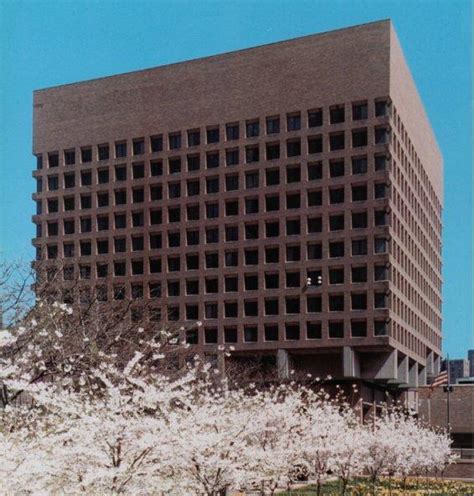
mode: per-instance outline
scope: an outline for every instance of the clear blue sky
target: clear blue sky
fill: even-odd
[[[444,156],[445,164],[444,258],[444,348],[452,357],[463,356],[467,347],[473,347],[472,292],[472,138],[471,103],[472,73],[470,48],[472,40],[471,2],[467,0],[323,0],[218,0],[160,1],[120,0],[88,1],[84,0],[28,1],[0,0],[0,195],[1,206],[0,229],[0,257],[31,259],[34,255],[29,241],[33,235],[31,194],[35,186],[31,177],[34,161],[31,152],[32,114],[32,93],[35,89],[120,73],[248,47],[386,18],[392,19]]]

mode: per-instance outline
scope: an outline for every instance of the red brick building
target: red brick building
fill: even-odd
[[[417,386],[438,370],[441,351],[441,261],[442,157],[390,21],[382,21],[177,64],[36,91],[34,95],[34,153],[37,158],[35,214],[37,258],[64,260],[64,284],[78,276],[82,298],[96,297],[109,303],[124,299],[145,300],[170,321],[202,321],[204,325],[188,333],[187,340],[204,353],[214,354],[218,344],[234,345],[236,357],[263,353],[276,359],[281,376],[292,368],[349,379],[356,378],[388,384]]]

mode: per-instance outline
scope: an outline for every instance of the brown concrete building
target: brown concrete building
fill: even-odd
[[[81,285],[102,300],[145,299],[172,321],[203,321],[203,325],[186,337],[203,352],[213,354],[218,343],[235,346],[235,356],[259,353],[277,357],[278,371],[284,376],[290,367],[345,378],[415,386],[426,382],[426,374],[438,372],[441,349],[441,260],[442,158],[390,21],[383,21],[147,70],[41,90],[34,93],[34,153],[37,158],[36,233],[37,258],[64,259],[66,280],[79,275]]]

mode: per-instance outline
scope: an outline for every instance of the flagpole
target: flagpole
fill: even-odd
[[[450,392],[451,388],[450,381],[450,370],[449,355],[448,353],[446,358],[447,376],[447,428],[449,433],[451,429],[450,420]]]

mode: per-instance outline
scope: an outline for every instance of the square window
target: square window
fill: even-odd
[[[181,172],[181,160],[182,159],[174,157],[176,158],[169,158],[168,163],[169,161],[169,174],[177,174]]]
[[[308,179],[311,180],[318,180],[322,179],[323,175],[323,166],[322,162],[314,162],[316,163],[312,163],[308,164]]]
[[[74,173],[70,173],[68,174],[64,174],[64,187],[68,189],[69,188],[74,188],[75,186],[75,175]]]
[[[345,172],[345,166],[343,158],[342,160],[336,160],[330,161],[330,176],[331,178],[340,177],[344,176]]]
[[[225,262],[225,266],[228,267],[233,267],[238,266],[238,252],[236,251],[226,251],[224,255]]]
[[[237,318],[238,316],[238,304],[235,302],[225,302],[224,305],[225,318]]]
[[[218,343],[218,332],[217,328],[205,328],[204,332],[205,344],[214,344]]]
[[[383,253],[387,253],[388,249],[388,240],[385,238],[375,238],[374,241],[374,253],[378,254]]]
[[[150,144],[151,152],[154,153],[161,152],[163,149],[163,139],[162,135],[156,135],[150,137]]]
[[[133,142],[132,146],[133,150],[133,154],[134,156],[139,155],[141,155],[145,153],[145,143],[143,138],[138,138],[140,139],[134,139]]]
[[[322,244],[320,243],[311,243],[307,245],[307,252],[308,260],[317,260],[322,259]]]
[[[300,312],[300,301],[299,297],[293,298],[295,297],[286,297],[285,300],[285,313],[288,314],[299,314]]]
[[[366,337],[367,335],[367,322],[365,321],[351,321],[351,336],[354,337]]]
[[[314,217],[312,218],[308,218],[307,220],[308,232],[309,234],[314,233],[318,233],[322,232],[322,217]]]
[[[58,167],[59,165],[59,154],[56,152],[52,153],[48,153],[48,164],[49,168]]]
[[[224,280],[225,290],[225,292],[237,292],[238,290],[238,277],[236,276],[226,276]]]
[[[180,213],[181,211],[180,207],[175,207],[171,208],[172,207],[168,208],[168,221],[171,223],[176,222],[180,222],[181,218],[181,217]]]
[[[205,303],[205,318],[208,319],[217,319],[218,317],[218,305],[215,303]]]
[[[367,217],[367,212],[353,212],[352,215],[352,228],[354,229],[363,228],[367,228],[368,224]]]
[[[244,329],[244,341],[247,342],[257,342],[258,340],[258,328],[255,326],[245,326]]]
[[[245,239],[247,240],[254,239],[258,239],[259,235],[259,231],[258,224],[245,224]]]
[[[299,288],[301,283],[300,280],[300,273],[301,272],[298,271],[294,272],[286,272],[286,287],[289,288]]]
[[[197,329],[193,329],[191,330],[186,331],[185,338],[186,344],[193,345],[197,345],[199,342],[199,335]],[[170,319],[169,317],[169,320],[176,320],[174,319]]]
[[[279,169],[268,169],[265,171],[266,177],[266,185],[268,186],[279,185],[280,183],[280,173]]]
[[[381,308],[387,308],[388,306],[388,294],[384,292],[375,292],[374,295],[374,308],[378,309]]]
[[[199,254],[187,254],[186,257],[186,269],[189,270],[198,270],[199,268]]]
[[[277,115],[272,117],[267,117],[266,120],[266,127],[267,133],[268,135],[272,134],[276,134],[280,132],[280,119]]]
[[[276,237],[278,237],[280,233],[279,228],[279,221],[276,221],[272,222],[266,222],[265,227],[265,234],[267,238]]]
[[[226,139],[229,141],[234,140],[238,140],[239,138],[239,125],[238,123],[235,123],[231,124],[227,124],[226,127]]]
[[[180,233],[179,231],[177,232],[168,232],[168,247],[172,248],[175,247],[179,247],[180,245]]]
[[[265,341],[278,341],[279,337],[279,332],[278,325],[265,325],[264,332]]]
[[[258,145],[254,145],[256,146],[248,146],[245,148],[246,154],[246,163],[251,163],[258,162],[259,160],[259,149]]]
[[[381,281],[388,280],[389,270],[389,268],[385,265],[375,265],[374,268],[374,280],[377,281]]]
[[[135,203],[140,203],[144,202],[144,189],[142,188],[136,188],[132,190],[132,202]]]
[[[186,233],[187,245],[189,246],[198,245],[200,241],[199,235],[199,231],[197,230],[187,230]]]
[[[329,137],[330,149],[331,151],[335,151],[344,149],[345,147],[345,136],[344,132],[339,132],[341,133],[330,133]]]
[[[157,298],[161,297],[161,283],[149,283],[149,294],[150,298]]]
[[[224,339],[225,343],[237,343],[238,336],[236,328],[232,328],[226,327],[224,329]]]
[[[238,190],[239,186],[239,176],[237,175],[227,175],[225,177],[226,191],[231,191]]]
[[[205,256],[206,268],[218,268],[219,264],[218,253],[206,253]]]
[[[90,209],[92,206],[92,199],[91,195],[81,195],[80,200],[81,205],[81,209]]]
[[[367,185],[365,184],[363,185],[358,185],[352,186],[352,201],[366,201],[367,199]]]
[[[210,244],[219,242],[219,229],[217,228],[209,228],[207,229],[206,230],[206,243]]]
[[[342,241],[339,241],[335,242],[330,242],[329,245],[329,254],[330,258],[336,258],[343,257],[344,255],[344,242]]]
[[[255,137],[259,136],[259,122],[258,120],[255,120],[251,121],[247,121],[246,124],[246,135],[249,139],[251,137]]]
[[[207,178],[206,181],[206,193],[209,194],[218,193],[219,191],[219,179],[218,177],[214,177],[212,178]]]
[[[374,335],[377,336],[383,336],[388,335],[388,325],[389,324],[384,321],[376,320],[374,322]]]
[[[344,191],[344,187],[340,188],[334,189],[330,189],[329,194],[330,204],[338,204],[343,203],[345,198]]]
[[[127,171],[126,166],[122,165],[116,165],[115,168],[115,177],[116,181],[125,181],[127,178]]]
[[[387,189],[388,189],[385,183],[378,183],[374,184],[374,195],[375,199],[379,199],[386,198],[387,196]]]
[[[380,128],[375,128],[375,144],[385,144],[389,142],[390,138],[390,131],[388,128],[382,127],[378,127]]]
[[[320,322],[308,322],[306,327],[307,331],[307,339],[321,339],[322,337],[322,327]]]
[[[238,226],[226,226],[225,229],[225,234],[226,240],[227,242],[234,241],[238,241],[239,237],[238,230]]]
[[[312,207],[313,206],[321,206],[322,204],[322,190],[316,190],[312,191],[308,191],[308,206]]]
[[[270,264],[271,263],[278,263],[279,261],[279,248],[277,247],[268,247],[266,248],[265,249],[265,262]]]
[[[108,144],[104,144],[102,145],[98,145],[97,149],[99,162],[100,161],[107,160],[110,158],[110,151],[109,146]]]
[[[144,177],[144,164],[142,163],[134,163],[132,167],[133,178],[136,179],[140,179]]]
[[[268,289],[278,289],[279,287],[279,275],[278,273],[272,274],[265,273],[265,288]]]
[[[180,295],[180,284],[179,280],[177,281],[168,281],[167,284],[167,292],[169,297],[175,297]]]
[[[301,155],[301,141],[300,139],[297,139],[293,140],[288,140],[287,143],[287,157],[293,157]]]
[[[206,206],[206,218],[210,219],[211,218],[217,218],[219,215],[219,207],[218,203],[207,203]]]
[[[288,340],[299,340],[300,338],[300,329],[299,324],[286,324],[285,327],[285,339]]]
[[[300,235],[301,231],[300,224],[300,220],[298,219],[287,219],[286,222],[286,234],[289,235]]]
[[[300,208],[301,204],[301,198],[300,193],[290,193],[292,194],[287,193],[286,198],[286,203],[287,209],[291,209]]]
[[[245,201],[245,213],[248,214],[254,214],[259,212],[259,202],[258,198],[246,198]]]
[[[300,261],[301,257],[300,251],[300,247],[299,245],[295,245],[293,246],[287,246],[286,249],[286,260],[287,262],[291,262]]]
[[[186,319],[189,320],[197,320],[199,317],[199,309],[198,305],[194,304],[192,305],[186,305]]]
[[[265,204],[266,210],[267,212],[272,211],[278,211],[280,207],[279,197],[280,196],[277,195],[273,196],[266,196],[265,199]]]
[[[363,147],[367,146],[368,142],[368,135],[367,128],[363,128],[365,129],[360,129],[352,130],[352,147],[354,148],[359,147]]]
[[[352,160],[352,174],[354,175],[359,174],[363,174],[367,173],[368,168],[367,161],[367,157],[365,156],[363,157],[353,157]]]
[[[386,116],[388,113],[389,104],[385,101],[376,101],[375,104],[375,113],[376,117],[379,117]]]
[[[352,293],[351,296],[351,304],[352,310],[366,310],[367,308],[367,294],[365,293]]]
[[[143,262],[142,260],[132,260],[131,265],[132,271],[132,275],[141,275],[144,273]]]
[[[206,165],[207,169],[215,168],[219,167],[219,152],[210,152],[206,154]]]
[[[353,256],[360,255],[367,255],[367,240],[368,239],[365,238],[361,239],[356,239],[352,240],[352,254]]]
[[[171,272],[176,272],[181,270],[180,267],[180,257],[178,256],[168,256],[168,271]]]
[[[239,162],[239,150],[237,149],[234,149],[230,150],[226,150],[226,166],[233,166],[238,164]]]
[[[161,249],[162,247],[162,235],[159,233],[150,233],[149,236],[150,245],[150,249]]]
[[[344,323],[342,322],[338,322],[330,321],[328,324],[328,330],[329,338],[343,338],[344,336]]]
[[[343,123],[345,120],[345,110],[343,105],[338,105],[330,107],[330,123],[333,124]]]
[[[116,142],[115,145],[115,154],[116,158],[122,158],[127,156],[127,143],[125,142]]]
[[[307,309],[308,313],[321,313],[322,311],[322,297],[320,296],[307,296]]]
[[[199,281],[197,280],[186,280],[186,294],[189,295],[195,295],[199,294]]]
[[[351,271],[352,277],[352,282],[355,283],[360,283],[367,282],[367,266],[358,266],[356,267],[352,267]]]
[[[323,151],[323,138],[322,134],[319,134],[315,136],[309,136],[308,139],[308,153],[312,154],[315,153],[322,153]]]
[[[266,159],[269,160],[275,160],[280,158],[280,145],[277,141],[277,143],[267,143],[266,146]]]
[[[323,122],[323,111],[321,108],[317,109],[316,109],[308,111],[308,127],[312,128],[313,127],[317,127],[322,126]]]
[[[343,230],[344,228],[344,214],[338,214],[336,215],[331,215],[329,218],[329,229],[330,231],[334,231]]]
[[[172,150],[180,149],[181,147],[181,133],[177,132],[179,133],[173,133],[169,134],[169,149]]]
[[[245,253],[245,265],[258,265],[258,249],[247,249],[249,250],[245,250],[244,255]]]
[[[368,118],[368,107],[367,102],[362,102],[364,103],[356,103],[352,105],[352,117],[354,121],[357,120],[364,120]]]
[[[301,180],[301,170],[300,166],[295,166],[297,167],[291,166],[293,167],[287,167],[286,172],[286,177],[287,183],[291,183],[300,182]]]
[[[278,299],[265,299],[264,304],[265,315],[268,316],[278,315],[279,313],[279,304]]]
[[[206,131],[207,139],[207,143],[209,144],[218,143],[220,138],[219,133],[219,127],[211,127],[213,128],[208,128]]]
[[[90,147],[84,147],[86,148],[81,148],[81,162],[84,163],[88,163],[92,161],[92,148]]]
[[[198,155],[188,155],[187,158],[187,169],[189,172],[196,171],[200,169],[200,156]]]
[[[75,163],[75,151],[73,150],[68,150],[64,151],[64,161],[65,165],[74,165]]]
[[[254,171],[256,172],[247,172],[245,175],[245,184],[247,189],[256,188],[260,187],[259,186],[259,175],[258,171]]]
[[[385,170],[387,165],[387,157],[384,155],[376,155],[375,158],[375,171]]]
[[[329,282],[331,285],[342,284],[344,283],[344,268],[330,268],[329,271]]]
[[[300,130],[301,128],[301,114],[299,113],[295,113],[291,114],[287,114],[287,130],[289,131],[293,131]]]
[[[188,143],[188,147],[199,146],[200,144],[200,133],[199,129],[195,129],[197,130],[188,130],[187,133]]]

